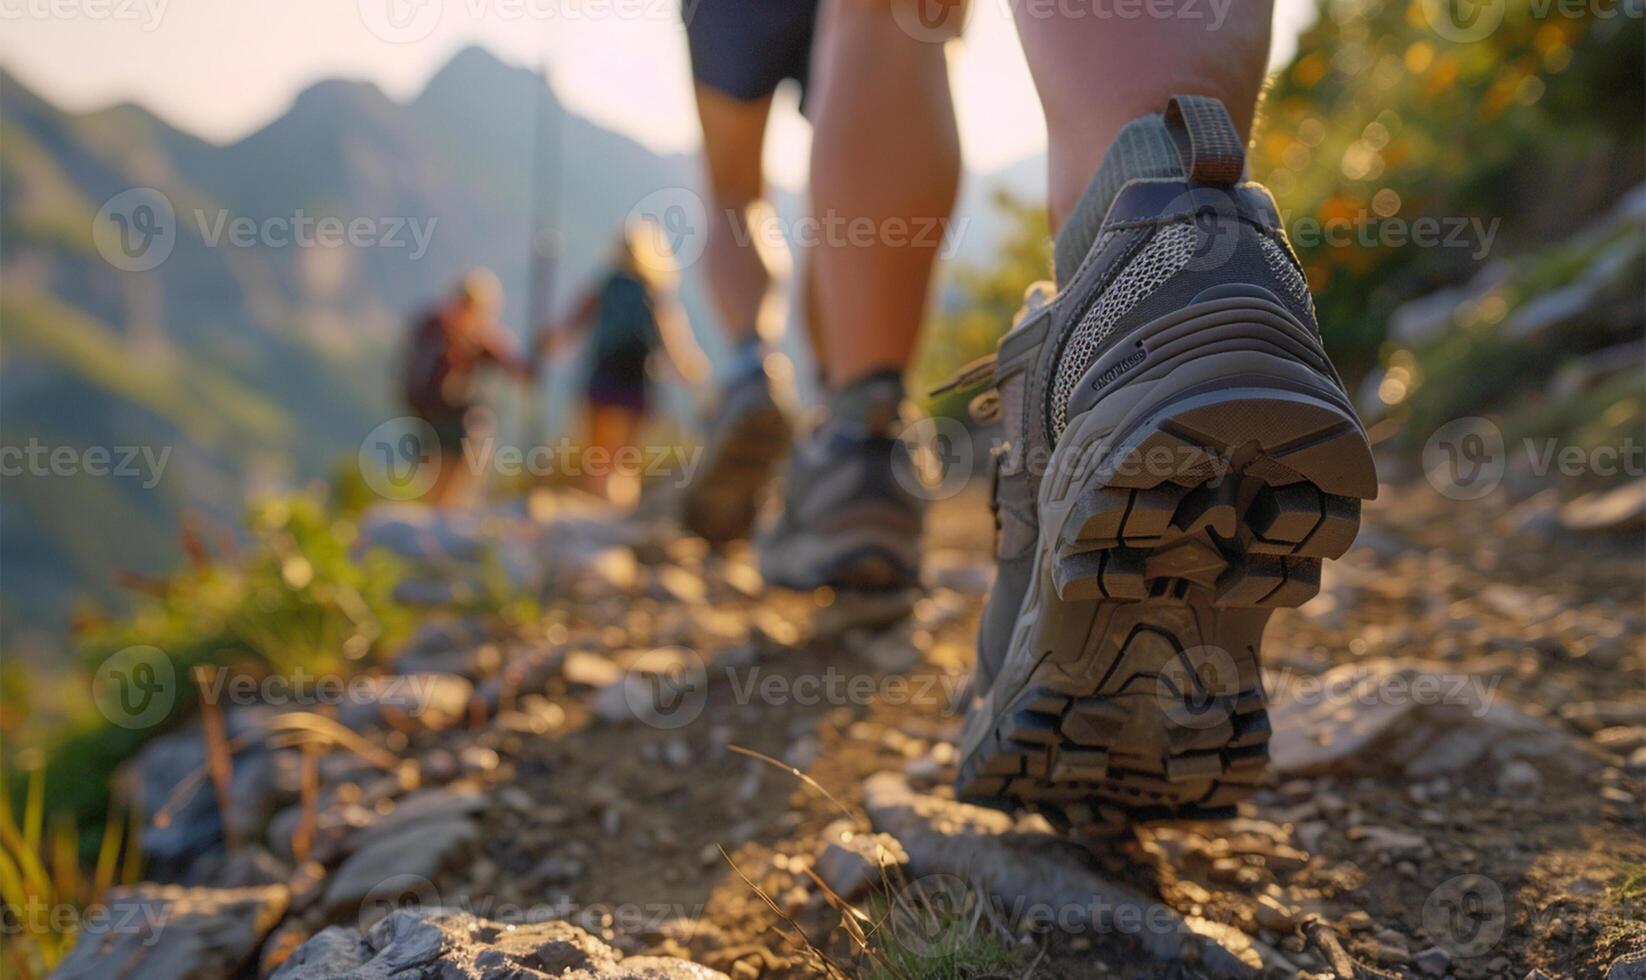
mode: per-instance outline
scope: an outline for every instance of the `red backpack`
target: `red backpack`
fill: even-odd
[[[403,379],[403,392],[407,404],[420,414],[429,414],[452,408],[446,396],[445,387],[451,368],[447,341],[441,315],[437,312],[425,315],[412,330],[405,360]]]

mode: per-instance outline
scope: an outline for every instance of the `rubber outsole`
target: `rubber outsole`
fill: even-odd
[[[684,528],[717,546],[748,537],[756,522],[763,499],[778,466],[789,450],[790,430],[786,419],[774,404],[750,412],[730,424],[718,437],[685,496],[682,517]]]
[[[1073,478],[1059,525],[1042,540],[1042,562],[1022,613],[1011,656],[1035,658],[1020,683],[991,693],[987,726],[968,734],[957,787],[962,798],[999,807],[1036,809],[1061,828],[1081,836],[1110,837],[1136,822],[1224,818],[1258,784],[1266,767],[1269,728],[1259,667],[1260,639],[1272,609],[1300,605],[1318,592],[1321,563],[1348,550],[1358,530],[1360,501],[1377,493],[1370,449],[1358,421],[1340,401],[1283,390],[1244,389],[1180,399],[1139,424],[1103,459]]]

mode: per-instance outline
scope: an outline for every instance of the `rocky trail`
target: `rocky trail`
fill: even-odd
[[[147,926],[85,933],[60,977],[458,977],[1161,976],[1646,977],[1646,720],[1639,512],[1562,511],[1548,495],[1520,505],[1446,500],[1419,477],[1384,488],[1353,551],[1327,571],[1320,596],[1271,622],[1263,653],[1274,735],[1267,781],[1230,823],[1142,827],[1124,840],[1078,844],[1058,839],[1042,821],[954,803],[950,789],[977,617],[990,580],[991,529],[983,500],[970,492],[936,505],[929,518],[927,588],[916,596],[767,593],[747,551],[715,554],[651,516],[621,518],[582,498],[544,495],[481,519],[440,523],[418,509],[385,505],[363,519],[363,538],[419,564],[402,597],[427,609],[421,630],[361,696],[339,705],[239,705],[223,712],[235,749],[227,831],[202,770],[207,750],[197,729],[158,738],[130,768],[134,794],[166,818],[144,834],[155,882],[116,892],[110,913]],[[498,578],[543,600],[541,621],[508,629],[483,604]]]

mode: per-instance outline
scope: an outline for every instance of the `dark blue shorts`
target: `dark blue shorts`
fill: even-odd
[[[809,71],[819,0],[682,0],[681,8],[687,34],[694,79],[738,100],[752,101],[768,97],[784,79],[793,79],[801,85],[803,102]]]

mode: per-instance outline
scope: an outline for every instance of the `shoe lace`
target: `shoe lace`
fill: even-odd
[[[978,424],[988,424],[998,420],[1001,414],[999,393],[996,387],[995,369],[997,361],[997,354],[988,354],[964,365],[943,382],[928,391],[928,395],[935,398],[948,393],[967,393],[987,386],[988,390],[981,392],[968,403],[968,412]]]

